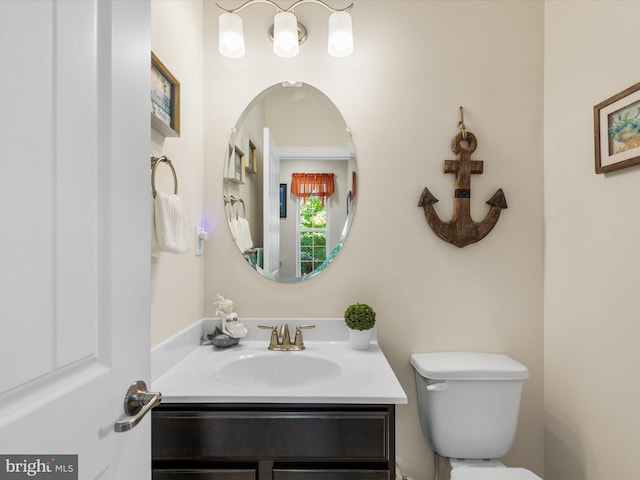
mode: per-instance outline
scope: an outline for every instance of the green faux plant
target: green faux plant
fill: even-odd
[[[344,313],[344,318],[347,326],[353,330],[369,330],[375,325],[376,317],[376,313],[369,305],[357,303],[349,306]]]

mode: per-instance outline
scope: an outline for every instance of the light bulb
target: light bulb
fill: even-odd
[[[350,14],[346,12],[334,12],[329,19],[328,50],[329,54],[335,57],[345,57],[350,55],[353,51],[353,44],[352,23]]]
[[[245,49],[242,20],[237,14],[224,12],[219,18],[219,50],[222,55],[229,58],[240,58],[244,56]]]
[[[298,33],[297,20],[294,14],[290,12],[279,12],[274,19],[274,53],[282,57],[295,57],[299,52]]]

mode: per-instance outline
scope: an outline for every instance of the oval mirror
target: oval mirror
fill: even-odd
[[[354,214],[357,175],[355,151],[349,129],[339,111],[327,96],[309,84],[284,82],[269,87],[255,98],[244,111],[234,129],[229,144],[223,172],[225,210],[232,238],[240,253],[255,270],[267,278],[280,282],[297,282],[313,277],[326,268],[342,247]]]

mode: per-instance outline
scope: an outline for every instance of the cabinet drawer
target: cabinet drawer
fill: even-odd
[[[207,470],[185,469],[173,469],[169,470],[153,470],[152,477],[153,480],[256,480],[256,471],[243,469],[223,469]]]
[[[273,480],[390,480],[390,472],[387,470],[307,470],[273,469]]]
[[[390,461],[390,411],[383,409],[352,410],[305,408],[284,410],[280,407],[271,411],[263,409],[227,410],[204,410],[154,409],[152,419],[152,442],[154,459],[227,459],[242,460],[258,458],[312,460],[340,459],[344,461],[358,461],[385,462]]]

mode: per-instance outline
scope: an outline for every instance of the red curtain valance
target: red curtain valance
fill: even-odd
[[[318,196],[323,204],[334,192],[334,173],[292,173],[291,193],[302,199],[304,203],[307,198],[313,195]]]

